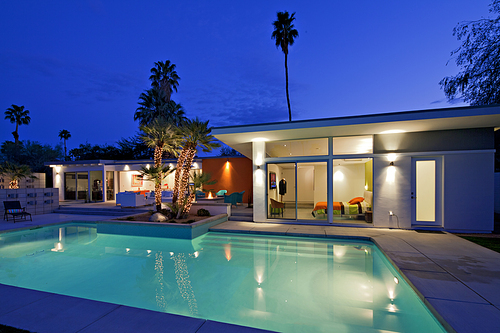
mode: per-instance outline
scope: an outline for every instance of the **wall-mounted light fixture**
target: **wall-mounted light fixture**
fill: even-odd
[[[259,165],[257,165],[256,168],[259,169],[262,167]]]
[[[391,166],[394,166],[394,161],[392,161],[388,164]]]

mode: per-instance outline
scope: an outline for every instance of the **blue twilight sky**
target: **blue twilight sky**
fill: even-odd
[[[449,53],[460,45],[451,32],[458,22],[489,17],[489,0],[456,0],[260,1],[198,1],[54,0],[46,1],[0,1],[0,105],[2,112],[0,123],[0,142],[13,139],[14,124],[3,119],[3,111],[12,104],[23,105],[31,112],[31,124],[19,128],[20,140],[35,140],[53,145],[59,142],[58,134],[61,129],[68,129],[72,136],[68,143],[68,150],[88,141],[92,144],[113,144],[122,137],[132,136],[138,129],[133,117],[140,93],[149,87],[149,71],[156,61],[168,59],[176,65],[181,81],[173,99],[183,105],[188,116],[209,120],[212,127],[288,120],[285,90],[284,56],[271,39],[272,25],[278,11],[296,12],[295,26],[300,35],[289,52],[289,84],[293,120],[447,107],[451,106],[437,82],[458,72]]]

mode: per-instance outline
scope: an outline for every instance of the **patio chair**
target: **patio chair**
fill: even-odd
[[[231,203],[231,205],[233,205],[237,206],[237,202],[239,193],[235,192],[229,195],[224,194],[224,203]]]
[[[214,194],[218,197],[223,197],[227,192],[227,190],[220,190]]]
[[[11,215],[14,221],[15,224],[16,220],[16,217],[19,217],[19,220],[22,219],[26,220],[26,217],[29,216],[32,222],[32,218],[30,213],[26,212],[25,208],[21,207],[20,201],[5,201],[3,202],[4,206],[4,220],[8,220],[8,216]]]
[[[245,191],[241,191],[243,192],[236,193],[238,194],[237,199],[237,203],[242,203],[243,199],[243,195]]]
[[[271,203],[270,205],[270,209],[271,217],[274,215],[281,215],[283,218],[284,204],[285,203],[277,201],[271,198],[270,199]]]
[[[204,192],[202,191],[197,190],[195,195],[196,197],[196,199],[201,199],[206,197],[204,196],[206,196]]]

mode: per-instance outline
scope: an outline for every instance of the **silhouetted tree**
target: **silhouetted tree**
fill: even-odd
[[[122,138],[116,142],[121,154],[121,159],[128,159],[132,160],[145,159],[150,159],[154,152],[154,149],[147,146],[141,138],[141,136],[145,134],[140,133],[128,138]],[[170,155],[166,157],[168,158],[174,157]]]
[[[118,160],[123,159],[121,152],[118,148],[108,144],[104,145],[95,145],[93,146],[87,142],[84,144],[80,144],[78,148],[74,148],[69,151],[69,155],[75,160],[97,160],[101,159],[106,160]]]
[[[164,62],[161,61],[155,62],[155,67],[151,68],[151,77],[150,75],[151,86],[158,89],[163,92],[163,96],[164,100],[168,103],[171,99],[171,95],[174,90],[177,92],[178,80],[179,82],[180,78],[175,70],[176,65],[172,63],[168,60]]]
[[[228,156],[243,156],[243,155],[234,149],[228,146],[223,146],[220,150],[218,156],[224,157]]]
[[[5,119],[11,122],[16,124],[16,128],[14,132],[12,132],[15,140],[15,144],[18,145],[19,139],[18,129],[20,125],[28,125],[31,120],[29,114],[29,110],[25,110],[25,106],[18,106],[13,104],[4,112],[5,116]]]
[[[462,41],[462,45],[451,53],[452,56],[456,55],[455,63],[462,69],[457,75],[450,77],[446,77],[439,82],[448,100],[452,100],[457,97],[461,98],[472,105],[483,105],[496,104],[500,103],[500,0],[494,0],[490,5],[490,13],[497,13],[497,17],[492,19],[482,19],[475,21],[461,22],[453,29],[453,34],[458,40]]]
[[[67,141],[71,136],[70,132],[64,129],[59,132],[59,136],[61,140],[64,140],[64,156],[66,160],[67,154],[67,150],[66,143]]]
[[[288,69],[287,60],[288,50],[288,46],[294,44],[294,39],[298,37],[298,31],[294,27],[293,21],[295,20],[294,13],[290,14],[287,11],[283,12],[277,12],[277,20],[273,22],[274,30],[271,37],[276,40],[276,48],[280,47],[285,55],[285,63],[286,85],[286,92],[289,115],[289,121],[292,120],[288,86]]]

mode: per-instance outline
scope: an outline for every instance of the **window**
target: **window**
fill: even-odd
[[[373,138],[370,134],[369,136],[363,136],[341,137],[337,137],[333,138],[333,155],[359,154],[364,154],[373,153]]]
[[[317,139],[312,139],[296,140],[282,141],[266,142],[266,157],[279,157],[302,156],[309,156],[328,155],[328,138],[321,138]]]

